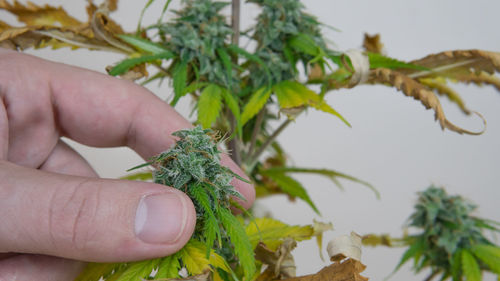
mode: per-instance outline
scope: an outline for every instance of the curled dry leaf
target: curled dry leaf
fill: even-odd
[[[264,243],[259,243],[255,250],[255,255],[256,259],[260,261],[264,264],[268,266],[264,273],[259,276],[257,280],[259,281],[270,280],[269,277],[272,279],[280,279],[294,277],[296,276],[296,267],[294,259],[291,253],[291,251],[297,246],[297,242],[291,238],[286,238],[276,251],[273,251],[267,247]]]
[[[448,120],[445,115],[442,107],[436,95],[427,87],[400,72],[382,68],[371,70],[371,75],[370,82],[384,84],[388,84],[403,92],[405,95],[410,96],[419,101],[428,109],[433,109],[435,113],[435,119],[438,120],[442,129],[447,129],[462,134],[478,135],[484,132],[485,128],[479,132],[474,132],[463,129],[455,125]],[[483,120],[485,126],[486,128],[486,122],[480,113],[474,112]]]
[[[500,72],[500,53],[473,49],[475,50],[460,50],[448,51],[436,54],[429,55],[421,59],[412,61],[411,63],[431,69],[428,71],[412,71],[411,69],[403,70],[401,72],[408,75],[412,78],[423,77],[431,75],[437,75],[450,77],[457,73],[467,72],[472,69],[478,72],[483,71],[491,74],[495,72]]]
[[[108,17],[109,8],[99,10],[90,0],[86,10],[89,14],[89,22],[84,23],[77,20],[68,14],[61,8],[48,5],[42,6],[38,6],[30,2],[24,5],[16,1],[12,4],[4,0],[0,0],[0,8],[7,11],[16,16],[18,20],[26,24],[26,26],[20,27],[12,27],[5,23],[0,23],[0,46],[12,49],[40,48],[49,46],[55,48],[65,47],[94,49],[118,52],[124,52],[128,53],[134,50],[116,39],[111,39],[114,35],[123,33],[122,28]],[[116,1],[105,1],[102,7],[116,7]]]
[[[344,235],[340,236],[333,239],[328,243],[327,250],[331,261],[338,262],[346,258],[346,257],[360,261],[361,257],[361,253],[362,237],[354,232],[349,235]]]
[[[380,54],[384,54],[384,46],[381,41],[380,38],[380,34],[370,35],[366,33],[364,34],[363,47],[367,52],[377,53]]]
[[[315,274],[298,277],[289,278],[283,280],[290,281],[366,281],[369,279],[359,274],[364,271],[366,267],[360,262],[356,260],[347,258],[341,262],[336,262],[330,265],[325,267]]]

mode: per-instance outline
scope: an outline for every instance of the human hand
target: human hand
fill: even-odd
[[[81,156],[59,138],[64,136],[84,144],[97,147],[129,146],[145,159],[168,149],[172,144],[171,132],[192,126],[165,103],[143,88],[132,83],[90,71],[46,61],[20,53],[0,49],[0,280],[72,280],[83,267],[82,261],[109,262],[129,261],[166,256],[179,250],[191,237],[196,220],[193,204],[185,194],[175,189],[151,183],[101,179]],[[246,199],[243,207],[250,207],[255,197],[253,186],[234,179],[235,186]],[[244,173],[225,155],[222,162],[239,174]]]

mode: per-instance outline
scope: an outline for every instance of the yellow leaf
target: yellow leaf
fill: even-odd
[[[256,247],[259,242],[263,243],[271,250],[275,251],[285,238],[290,237],[297,241],[311,239],[314,235],[314,229],[311,225],[301,226],[291,226],[277,220],[269,218],[258,218],[247,226],[245,230],[254,248]]]
[[[215,251],[211,250],[209,258],[207,260],[206,253],[207,253],[206,248],[204,244],[196,240],[191,239],[179,253],[180,258],[188,271],[191,275],[197,275],[202,273],[207,270],[212,270],[211,265],[217,268],[219,268],[227,272],[232,272],[228,265],[226,261],[219,255]]]

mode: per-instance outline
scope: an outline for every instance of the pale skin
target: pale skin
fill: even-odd
[[[155,184],[120,180],[100,179],[87,161],[61,140],[63,136],[93,147],[109,147],[128,146],[146,159],[169,148],[175,140],[169,135],[176,130],[191,127],[190,123],[164,102],[145,89],[133,83],[83,69],[47,61],[24,54],[0,49],[0,276],[0,280],[72,280],[88,261],[105,262],[131,261],[166,256],[176,252],[189,240],[195,225],[195,210],[189,198],[175,189]],[[155,225],[155,231],[142,235],[136,226],[138,204],[149,196],[157,196],[153,204],[165,206],[164,224]],[[234,180],[235,187],[247,199],[242,205],[249,207],[255,199],[255,192],[250,184]],[[223,163],[239,174],[244,174],[228,156],[223,156]],[[174,239],[157,238],[157,233],[166,233]],[[168,202],[180,202],[169,206]]]

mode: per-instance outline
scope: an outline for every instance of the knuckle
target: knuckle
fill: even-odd
[[[95,225],[96,218],[99,205],[99,187],[93,179],[85,179],[69,187],[59,188],[54,195],[50,206],[49,221],[49,233],[54,247],[73,248],[77,250],[81,250],[86,249],[91,241],[97,229]]]

